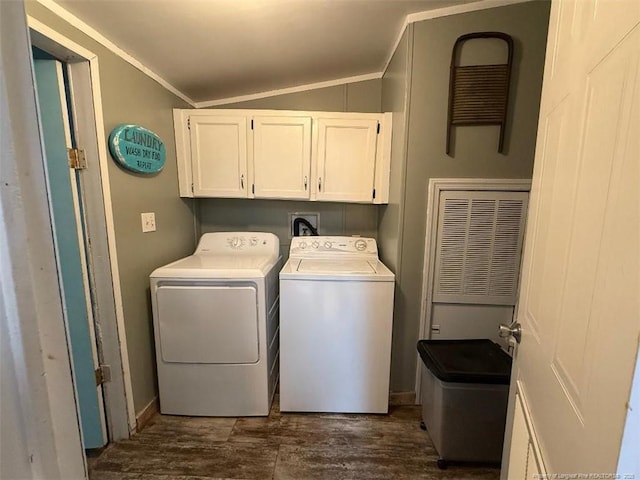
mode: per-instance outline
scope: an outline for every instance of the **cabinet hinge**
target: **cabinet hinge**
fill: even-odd
[[[69,167],[78,170],[87,168],[86,163],[86,158],[84,149],[72,148],[67,149],[68,153],[68,159]]]
[[[379,122],[377,124],[377,134],[381,134],[380,133],[381,126]]]
[[[191,186],[191,191],[193,195],[194,192],[194,183],[192,183]]]
[[[376,190],[374,187],[373,192],[373,199],[377,198],[376,197]]]
[[[107,382],[111,382],[111,373],[110,366],[106,365],[100,365],[95,371],[96,386],[101,385]]]
[[[254,127],[254,121],[252,118],[251,123],[251,128],[253,131]]]
[[[252,194],[255,194],[255,184],[252,184]]]
[[[190,129],[191,127],[191,125],[190,116],[187,120],[187,128]]]

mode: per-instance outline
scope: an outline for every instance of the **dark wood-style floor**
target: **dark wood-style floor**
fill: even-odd
[[[156,415],[145,429],[130,439],[110,445],[99,457],[90,459],[90,480],[200,480],[221,479],[248,480],[252,479],[305,480],[364,479],[368,480],[461,479],[498,480],[500,469],[487,467],[451,466],[446,470],[438,470],[436,463],[438,458],[427,433],[420,429],[420,406],[391,406],[389,415],[300,414],[279,413],[277,398],[269,417],[213,418]]]

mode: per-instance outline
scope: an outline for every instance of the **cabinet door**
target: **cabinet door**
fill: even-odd
[[[247,197],[248,188],[247,167],[247,121],[245,116],[199,116],[191,115],[190,122],[191,158],[193,173],[193,196],[208,197]]]
[[[317,124],[317,168],[315,186],[317,190],[317,200],[369,202],[373,200],[374,177],[378,121],[365,119],[335,119],[319,118]]]
[[[253,180],[255,188],[254,196],[261,198],[309,199],[311,144],[311,117],[255,116],[253,120]]]

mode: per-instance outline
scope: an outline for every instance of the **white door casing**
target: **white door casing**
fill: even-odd
[[[611,0],[607,1],[556,1],[552,5],[536,154],[517,317],[523,328],[522,344],[517,348],[512,384],[529,410],[525,412],[543,473],[599,474],[615,472],[640,334],[639,282],[640,218],[640,143],[637,136],[640,131],[640,2]],[[518,435],[507,433],[505,457],[516,455]],[[509,464],[516,468],[514,457],[503,465],[503,478],[519,478]]]
[[[68,63],[71,99],[74,113],[74,134],[78,142],[85,149],[87,166],[80,177],[80,183],[85,194],[84,200],[85,218],[91,238],[88,253],[92,267],[91,276],[93,299],[96,306],[96,323],[99,327],[97,332],[101,349],[100,360],[111,367],[111,380],[103,385],[105,392],[105,402],[110,440],[125,439],[136,427],[136,423],[124,321],[124,315],[119,277],[119,271],[109,179],[107,145],[102,110],[99,65],[95,54],[65,37],[32,17],[27,17],[32,44],[58,58],[64,58]]]

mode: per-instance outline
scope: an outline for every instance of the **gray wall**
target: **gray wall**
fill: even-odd
[[[401,225],[401,246],[399,250],[399,285],[400,301],[396,303],[394,335],[401,340],[394,339],[392,378],[392,391],[411,391],[415,383],[416,350],[420,321],[423,260],[426,218],[426,196],[429,179],[447,177],[530,178],[532,173],[549,10],[549,2],[536,1],[423,21],[414,25],[412,63],[408,66],[411,80],[405,180]],[[452,158],[445,151],[450,56],[455,41],[460,35],[479,31],[502,31],[512,36],[515,43],[514,61],[504,154],[497,153],[498,127],[457,127]],[[383,82],[383,99],[387,98],[387,90],[401,91],[391,80],[393,73],[390,69]],[[485,51],[466,51],[464,58],[465,63],[477,54],[479,62],[486,60]],[[392,168],[398,169],[402,167],[395,158]]]
[[[383,77],[382,104],[384,112],[393,112],[392,152],[389,203],[380,207],[378,238],[381,258],[386,265],[396,274],[396,287],[394,301],[394,312],[405,311],[406,297],[401,285],[401,253],[403,228],[404,198],[404,190],[406,179],[406,157],[408,137],[408,121],[411,86],[411,74],[413,47],[413,35],[414,25],[410,24],[406,29]],[[412,323],[405,316],[394,314],[391,375],[392,379],[401,378],[406,367],[402,362],[405,346],[411,344],[415,336]],[[397,391],[396,383],[392,380],[391,389]]]
[[[406,160],[408,112],[411,75],[411,60],[413,45],[413,24],[409,24],[406,29],[394,53],[382,80],[382,112],[391,112],[393,121],[392,130],[391,159],[389,198],[388,204],[380,206],[378,239],[381,259],[394,273],[398,274],[402,220]]]
[[[223,105],[215,108],[273,109],[283,109],[319,111],[381,113],[381,95],[382,83],[380,79],[357,82],[295,93],[279,95],[260,99]]]
[[[377,206],[360,204],[351,204],[320,202],[240,199],[198,199],[200,210],[200,228],[202,233],[216,231],[261,231],[273,233],[280,239],[281,254],[287,259],[290,239],[289,213],[300,212],[319,212],[319,235],[358,235],[377,238]]]
[[[194,245],[194,218],[192,201],[180,199],[178,192],[176,158],[171,108],[188,108],[187,104],[150,78],[37,3],[28,1],[27,10],[29,14],[70,39],[97,54],[99,61],[103,111],[106,136],[117,125],[123,123],[139,124],[157,133],[164,141],[167,153],[167,162],[164,170],[155,176],[145,177],[126,172],[109,159],[109,173],[125,324],[135,408],[139,413],[157,394],[148,276],[153,269],[192,252]],[[141,233],[141,212],[156,212],[157,232]]]
[[[378,225],[378,206],[340,203],[241,199],[197,199],[198,208],[199,228],[201,233],[216,231],[264,231],[276,234],[280,240],[282,254],[287,258],[290,241],[289,213],[298,212],[319,212],[319,234],[324,235],[350,235],[355,234],[376,238]],[[277,109],[376,113],[381,111],[381,80],[378,79],[296,93],[288,94],[221,106],[217,108]]]

